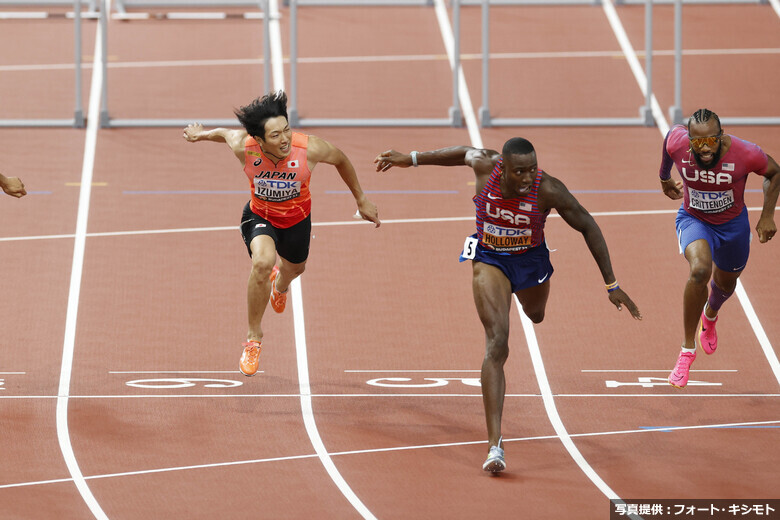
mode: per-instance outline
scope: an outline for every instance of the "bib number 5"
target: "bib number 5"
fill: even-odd
[[[478,240],[474,237],[470,236],[465,239],[462,255],[462,257],[466,259],[474,259],[475,257]]]

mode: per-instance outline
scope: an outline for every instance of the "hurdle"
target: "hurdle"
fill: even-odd
[[[115,0],[117,13],[113,17],[114,19],[129,20],[146,17],[142,12],[140,16],[128,12],[127,8],[162,7],[241,7],[250,6],[258,8],[260,12],[256,14],[245,13],[239,17],[246,19],[262,19],[264,33],[263,42],[264,92],[270,91],[271,66],[270,49],[270,28],[269,0]],[[191,123],[195,119],[157,118],[112,118],[109,113],[108,100],[107,49],[102,58],[103,78],[101,101],[100,124],[102,128],[133,127],[181,127]],[[173,19],[188,19],[197,20],[222,19],[234,17],[223,13],[198,12],[200,13],[170,13],[164,18]],[[234,118],[202,118],[197,120],[207,126],[238,126],[238,121]],[[104,49],[107,48],[107,14],[101,9],[101,18],[102,38]]]
[[[565,118],[552,117],[546,118],[521,118],[517,117],[495,118],[491,117],[489,95],[490,81],[489,62],[490,58],[489,47],[489,4],[500,5],[601,5],[601,0],[561,0],[557,1],[521,0],[462,0],[470,5],[482,5],[482,104],[479,110],[480,123],[482,127],[501,126],[655,126],[652,109],[652,0],[644,0],[645,8],[645,37],[646,49],[650,50],[646,55],[645,66],[644,105],[639,107],[639,115],[635,117],[599,117]]]
[[[453,9],[454,47],[454,61],[451,65],[452,73],[452,103],[447,117],[437,118],[310,118],[300,117],[297,102],[297,77],[298,53],[297,42],[298,36],[297,11],[298,5],[319,6],[347,6],[416,5],[429,6],[434,4],[432,0],[403,1],[369,0],[364,1],[354,0],[285,0],[285,5],[289,6],[290,26],[290,79],[288,116],[291,126],[309,126],[359,127],[364,126],[383,127],[445,126],[458,127],[462,125],[462,117],[459,96],[460,46],[459,16],[460,10],[460,0],[451,0]]]
[[[490,5],[600,5],[611,0],[460,0],[465,5],[482,5],[482,50],[483,54],[482,87],[483,94],[482,105],[479,110],[480,119],[482,127],[497,126],[583,126],[600,125],[615,126],[635,125],[654,126],[654,121],[651,107],[652,97],[652,29],[653,23],[652,12],[653,4],[674,5],[674,103],[668,110],[670,121],[674,124],[684,123],[687,119],[682,114],[682,4],[767,4],[770,0],[615,0],[615,5],[645,5],[645,50],[646,54],[645,69],[645,103],[639,110],[641,115],[637,118],[491,118],[489,106],[489,21],[488,14]],[[780,117],[725,116],[720,119],[724,124],[739,125],[780,125]]]
[[[682,15],[683,0],[671,0],[674,4],[674,12],[675,68],[674,105],[669,108],[669,116],[672,124],[681,124],[687,122],[687,118],[683,116],[682,109]],[[780,125],[780,117],[771,116],[767,117],[733,116],[725,116],[720,118],[721,124],[738,125]],[[767,4],[767,0],[730,0],[733,3],[754,3]],[[726,3],[728,0],[710,0],[719,3]],[[686,0],[686,3],[695,3],[697,0]]]
[[[74,83],[75,93],[74,114],[73,118],[67,119],[0,119],[0,127],[68,127],[85,128],[82,95],[82,74],[81,25],[82,19],[81,0],[72,0],[73,10],[72,17],[74,21]],[[70,0],[61,1],[53,0],[32,3],[18,0],[3,0],[0,5],[22,6],[27,7],[32,5],[57,6],[71,6]],[[0,19],[21,19],[28,18],[43,19],[53,17],[45,12],[27,13],[17,11],[0,13]],[[94,5],[90,2],[90,12]],[[64,17],[70,17],[67,13]]]

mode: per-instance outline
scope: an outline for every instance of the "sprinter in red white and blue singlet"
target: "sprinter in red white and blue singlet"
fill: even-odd
[[[676,364],[668,379],[671,385],[681,389],[688,383],[690,367],[696,356],[696,337],[705,354],[713,354],[717,347],[717,335],[715,325],[720,307],[735,291],[737,280],[747,264],[752,236],[744,196],[747,177],[753,172],[764,177],[764,206],[756,227],[760,243],[765,243],[775,235],[774,209],[780,192],[780,169],[777,163],[755,144],[723,133],[718,115],[707,109],[699,109],[690,118],[687,126],[675,125],[665,137],[659,174],[663,193],[673,199],[684,199],[675,221],[680,250],[689,262],[689,277],[686,283],[683,299],[684,340]],[[673,163],[683,179],[676,182],[671,176]]]
[[[505,386],[503,367],[508,355],[509,316],[512,293],[517,297],[526,315],[535,323],[543,321],[550,288],[550,278],[553,271],[544,234],[545,219],[553,208],[570,226],[582,234],[602,274],[609,300],[620,310],[624,304],[635,319],[642,319],[639,309],[618,284],[613,273],[607,245],[595,220],[579,203],[562,182],[539,169],[535,151],[531,143],[524,138],[513,138],[505,143],[501,152],[462,146],[405,154],[392,150],[381,153],[375,159],[377,171],[386,171],[394,166],[405,167],[423,165],[458,166],[465,165],[473,169],[476,180],[476,233],[466,239],[460,260],[472,259],[473,291],[476,308],[485,331],[486,345],[481,374],[481,383],[489,441],[488,456],[483,465],[484,471],[499,472],[506,468],[501,437],[501,423]]]
[[[527,193],[515,198],[503,198],[501,187],[503,160],[499,159],[481,190],[473,198],[476,208],[476,233],[467,239],[460,261],[469,259],[492,265],[501,270],[510,282],[513,293],[526,288],[541,284],[550,279],[553,269],[549,259],[549,251],[544,239],[544,226],[549,209],[543,212],[538,207],[538,189],[544,174],[541,170],[537,171]]]
[[[500,181],[502,172],[503,162],[500,158],[481,192],[476,194],[473,199],[476,206],[477,237],[481,245],[492,251],[516,254],[521,254],[530,248],[537,247],[544,242],[544,226],[549,210],[543,213],[539,211],[537,202],[539,185],[544,173],[539,169],[528,194],[518,198],[504,199],[501,192]]]

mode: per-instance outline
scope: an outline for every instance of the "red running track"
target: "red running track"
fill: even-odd
[[[509,471],[494,479],[480,470],[487,446],[478,380],[484,337],[471,300],[469,266],[456,261],[464,237],[473,231],[472,176],[466,168],[430,168],[375,174],[370,161],[382,149],[428,149],[474,142],[466,128],[305,128],[345,149],[385,223],[378,229],[354,221],[352,200],[332,167],[318,167],[313,179],[314,221],[311,260],[286,313],[266,316],[262,374],[247,380],[236,368],[245,322],[245,286],[249,262],[235,226],[246,198],[244,177],[224,145],[185,143],[178,128],[97,130],[93,175],[78,300],[70,298],[85,146],[91,129],[0,129],[5,147],[0,172],[22,177],[31,195],[0,202],[3,336],[0,351],[1,511],[9,519],[262,518],[608,518],[606,487],[623,499],[768,499],[777,497],[778,380],[737,297],[723,307],[719,354],[697,360],[692,385],[679,392],[663,382],[674,361],[681,334],[680,307],[687,265],[677,253],[672,218],[677,205],[661,195],[655,175],[662,136],[658,128],[480,128],[483,145],[497,149],[510,135],[526,135],[538,149],[541,167],[563,180],[593,214],[606,236],[619,281],[644,311],[642,323],[616,312],[604,296],[600,278],[582,238],[553,215],[546,228],[556,270],[546,320],[532,330],[546,370],[538,374],[519,314],[513,309],[504,424]],[[444,117],[451,102],[449,72],[435,10],[429,7],[300,7],[300,110],[303,117]],[[491,104],[496,117],[632,117],[644,100],[600,7],[493,7]],[[110,21],[109,108],[113,117],[223,118],[262,89],[259,21]],[[763,82],[775,84],[780,36],[771,6],[685,6],[685,25],[713,27],[732,21],[730,32],[698,31],[685,38],[685,56],[684,113],[705,105],[725,116],[778,114],[778,102]],[[2,117],[68,117],[72,94],[40,86],[68,83],[67,73],[44,65],[68,62],[69,26],[64,20],[1,22],[0,41],[29,40],[6,64],[34,66],[1,75]],[[742,285],[772,346],[780,341],[774,246],[755,243]],[[663,108],[672,104],[671,7],[657,6],[655,94]],[[477,8],[462,8],[464,73],[474,107],[480,98]],[[730,128],[733,133],[780,154],[780,127]],[[643,40],[642,7],[620,6],[617,11],[636,50]],[[560,422],[557,432],[539,389],[546,377]],[[589,469],[583,472],[561,440],[567,433]],[[94,21],[85,24],[84,55],[94,55]],[[747,205],[761,206],[760,181],[748,183]],[[78,311],[68,365],[68,312]],[[281,10],[282,50],[288,53],[287,11]]]

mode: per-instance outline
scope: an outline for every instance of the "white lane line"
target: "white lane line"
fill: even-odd
[[[588,373],[598,373],[607,372],[611,373],[618,372],[630,372],[634,373],[657,372],[669,372],[669,369],[655,370],[649,370],[627,369],[597,369],[593,370],[581,370],[581,372]],[[701,370],[691,369],[690,372],[738,372],[738,370],[732,369],[725,369],[721,370],[715,369],[703,369]]]
[[[480,370],[430,370],[419,369],[409,370],[387,370],[373,369],[371,370],[344,370],[345,373],[452,373],[475,372],[479,373]]]
[[[780,0],[769,0],[774,10],[778,17],[780,17]]]
[[[601,397],[630,397],[634,398],[643,397],[667,397],[671,398],[684,397],[713,397],[717,398],[724,397],[780,397],[780,394],[775,393],[757,394],[722,394],[718,393],[698,394],[677,393],[657,394],[572,394],[561,393],[559,394],[552,394],[556,397],[565,397],[569,398],[574,397],[584,397],[588,398]]]
[[[278,462],[305,459],[316,458],[317,454],[306,454],[308,455],[286,456],[263,459],[259,459],[195,465],[145,470],[98,475],[87,477],[88,480],[123,477],[151,474],[200,469],[242,465],[269,462]],[[57,483],[70,482],[72,479],[52,479],[50,480],[12,484],[0,485],[0,489]]]
[[[472,146],[479,148],[483,148],[481,136],[475,112],[473,108],[468,88],[465,79],[462,67],[459,67],[457,71],[458,77],[458,91],[463,117],[467,127]],[[450,63],[451,68],[454,68],[454,33],[450,24],[444,0],[435,0],[435,10],[437,19],[442,37]]]
[[[189,371],[185,370],[152,370],[148,371],[109,371],[108,374],[181,374],[203,374],[214,373],[237,374],[242,373],[238,370],[193,370]],[[256,373],[263,373],[263,371],[259,371]]]
[[[609,23],[628,62],[630,68],[635,77],[644,96],[647,94],[646,80],[646,76],[637,56],[624,29],[611,0],[601,0],[602,6]],[[664,117],[663,111],[654,94],[651,97],[651,110],[656,123],[664,135],[668,130],[668,125]]]
[[[162,394],[157,395],[147,394],[88,395],[69,395],[70,400],[79,399],[172,399],[213,398],[217,399],[228,398],[289,398],[300,399],[303,394]],[[780,397],[779,393],[745,393],[733,394],[711,393],[704,394],[686,393],[667,393],[649,394],[621,393],[607,394],[603,393],[595,394],[576,394],[554,393],[552,397],[583,398],[591,398],[595,397],[608,398],[640,397],[645,398],[672,398],[676,399],[694,397],[737,398],[753,397],[766,398]],[[373,393],[351,394],[308,394],[313,398],[410,398],[431,397],[429,398],[475,397],[482,398],[481,393],[476,392],[467,394],[459,393]],[[55,395],[6,395],[0,396],[0,400],[5,399],[57,399]],[[519,394],[507,393],[504,397],[527,398],[539,398],[541,394]]]
[[[307,454],[259,459],[185,466],[96,475],[86,478],[92,480],[133,476],[178,471],[182,471],[239,465],[279,462],[316,458],[317,454]],[[744,422],[703,425],[662,427],[647,429],[624,430],[575,434],[571,434],[571,437],[585,438],[592,437],[649,433],[666,433],[674,431],[761,426],[772,426],[780,423],[776,421]],[[334,452],[329,455],[334,457],[429,449],[458,447],[484,444],[485,440],[407,446]],[[68,482],[72,479],[52,479],[41,481],[34,481],[0,485],[0,489],[24,487]],[[548,435],[516,438],[507,438],[503,442],[523,442],[556,439],[558,435]]]
[[[76,236],[73,234],[63,234],[59,235],[46,235],[28,236],[8,237],[4,237],[0,238],[0,242],[26,241],[35,240],[45,240],[58,239],[73,238]]]
[[[737,280],[736,293],[757,339],[779,385],[780,383],[780,363],[768,337],[765,332],[750,302],[747,294],[740,280]],[[637,81],[642,89],[645,93],[645,77],[635,53],[628,39],[615,9],[610,0],[602,0],[603,7],[611,26],[625,53]],[[652,101],[654,117],[662,136],[666,135],[670,128],[668,123],[653,94]]]
[[[298,63],[325,64],[360,63],[437,61],[448,60],[450,56],[433,54],[421,54],[417,55],[348,56],[316,57],[307,57],[299,58]],[[624,52],[620,51],[543,51],[536,52],[489,53],[489,60],[525,60],[548,59],[613,58],[625,58]],[[771,55],[780,53],[780,48],[744,48],[742,49],[686,49],[681,53],[685,56]],[[473,61],[482,60],[482,53],[461,53],[461,61]],[[674,56],[676,51],[672,50],[653,50],[653,57]],[[637,52],[637,56],[644,56],[645,52]],[[116,66],[121,66],[121,62],[117,62]]]
[[[299,383],[301,410],[306,431],[318,457],[330,477],[344,496],[362,517],[369,520],[376,520],[376,518],[351,489],[336,467],[323,443],[316,424],[312,404],[312,397],[309,377],[302,292],[300,278],[296,278],[290,285],[294,322],[296,354]],[[278,5],[277,0],[270,0],[269,7],[273,16],[271,22],[271,45],[273,80],[275,90],[284,90],[284,79],[282,59],[282,43],[278,20]]]
[[[239,230],[238,226],[219,226],[215,227],[183,228],[108,232],[86,233],[87,238],[100,237],[133,236],[159,234],[201,232],[228,231],[235,232]],[[382,220],[382,224],[432,223],[447,222],[473,221],[475,216],[471,216],[394,219]],[[626,211],[590,212],[593,217],[631,216],[677,214],[678,208],[666,210],[648,210]],[[74,234],[63,234],[59,235],[46,235],[11,237],[0,237],[0,242],[60,239],[75,238]],[[371,224],[370,222],[350,220],[346,221],[316,222],[312,223],[312,227],[321,227],[344,226]],[[762,207],[747,207],[748,211],[761,211]],[[561,218],[558,214],[549,214],[548,218]],[[775,208],[780,210],[780,206]]]
[[[331,478],[338,488],[360,515],[367,520],[376,518],[356,495],[338,471],[322,441],[316,425],[312,404],[312,396],[309,378],[302,293],[300,278],[297,278],[290,284],[293,308],[297,364],[298,370],[301,407],[305,428],[317,455]]]
[[[545,409],[552,425],[557,435],[572,458],[589,479],[597,486],[599,490],[611,500],[620,500],[619,496],[601,479],[597,473],[589,464],[575,445],[565,427],[558,413],[546,374],[540,351],[531,320],[525,314],[519,301],[515,294],[514,299],[521,319],[533,366],[540,389]]]
[[[68,414],[69,390],[72,372],[77,320],[87,229],[97,136],[100,117],[101,90],[103,78],[101,68],[97,67],[93,71],[91,85],[84,153],[71,274],[67,308],[62,359],[56,410],[56,426],[59,445],[67,467],[79,492],[89,509],[97,520],[109,520],[89,488],[76,459],[71,443],[68,422]],[[102,58],[101,20],[97,21],[95,52],[95,62],[99,64]],[[104,0],[104,12],[109,12],[110,0]]]
[[[284,79],[284,69],[281,32],[280,23],[280,14],[278,4],[278,0],[269,0],[269,8],[270,14],[269,26],[271,47],[270,51],[273,83],[275,90],[285,90]]]
[[[735,291],[760,345],[778,383],[780,386],[780,362],[763,327],[758,318],[741,281],[738,279]]]
[[[586,461],[574,444],[566,430],[556,410],[551,390],[547,380],[532,323],[525,315],[519,301],[515,295],[515,299],[533,362],[534,369],[540,388],[548,418],[553,426],[557,435],[575,462],[597,487],[611,500],[620,500],[619,496],[611,490]],[[479,148],[483,147],[478,125],[472,128],[470,121],[476,123],[476,117],[469,99],[467,104],[465,99],[460,99],[464,109],[464,118],[469,128],[469,134],[472,140],[472,146]],[[452,33],[448,23],[446,29],[443,23],[446,19],[446,11],[443,0],[436,0],[436,8],[444,40],[447,47],[448,55],[453,56],[451,37]],[[463,83],[463,91],[468,92],[465,86],[465,80],[462,76],[459,81]],[[466,114],[467,110],[471,114]]]
[[[108,64],[108,69],[135,68],[206,67],[260,65],[265,62],[262,58],[222,58],[224,59],[169,60],[113,62]],[[298,64],[326,64],[439,61],[448,60],[448,55],[426,54],[415,55],[341,56],[299,57]],[[489,59],[496,60],[570,59],[585,58],[624,58],[624,53],[619,51],[543,51],[532,52],[490,53]],[[686,49],[682,51],[683,56],[719,56],[770,55],[780,53],[780,48],[744,48],[740,49]],[[34,64],[0,65],[0,72],[12,72],[73,70],[74,63],[56,63],[54,64]],[[281,48],[278,52],[272,47],[272,67],[276,67],[274,74],[281,74],[283,65],[290,60],[281,58]],[[461,53],[461,61],[475,61],[483,59],[480,53]],[[653,50],[653,57],[674,56],[674,50]],[[274,38],[274,32],[279,30],[279,20],[275,17],[269,21],[271,28],[271,37]],[[93,63],[82,63],[83,70],[93,68]],[[636,56],[644,56],[644,52],[638,51]],[[277,89],[280,82],[274,80]],[[278,0],[271,0],[277,4]]]

